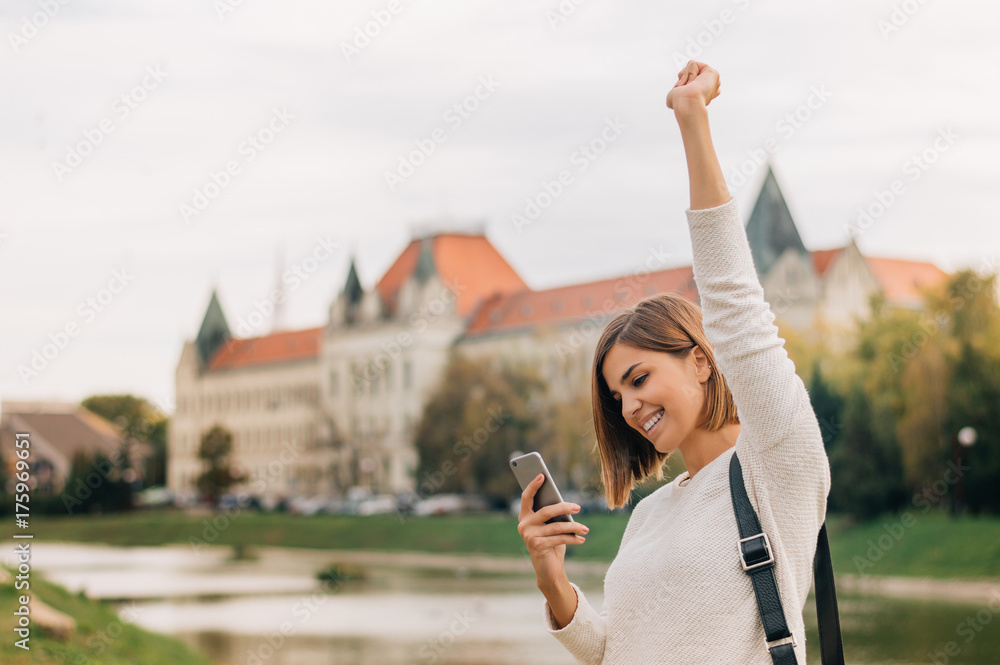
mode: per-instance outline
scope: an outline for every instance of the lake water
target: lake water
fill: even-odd
[[[137,548],[37,543],[33,549],[32,566],[65,587],[117,604],[121,617],[154,631],[175,635],[223,665],[416,665],[574,665],[575,661],[541,626],[543,598],[535,586],[529,561],[511,562],[512,572],[484,572],[389,566],[372,555],[365,562],[366,579],[344,581],[334,589],[317,580],[314,573],[333,561],[359,561],[357,554],[295,550],[260,550],[258,561],[232,561],[228,549],[173,547]],[[1000,598],[975,604],[950,602],[943,599],[902,599],[838,592],[847,662],[856,665],[934,663],[1000,665]],[[603,602],[601,574],[571,575],[598,610]],[[820,663],[812,598],[806,612],[810,663]]]

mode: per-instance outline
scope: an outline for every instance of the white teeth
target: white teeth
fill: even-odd
[[[643,426],[645,431],[647,432],[662,418],[663,414],[662,408],[659,413],[652,418]]]

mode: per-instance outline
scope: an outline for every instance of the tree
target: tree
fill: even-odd
[[[842,417],[845,400],[824,377],[822,373],[819,360],[816,358],[808,390],[811,402],[819,424],[824,444],[828,454],[831,452],[832,446],[843,426]]]
[[[949,281],[945,293],[933,306],[940,312],[947,341],[944,351],[949,367],[941,441],[942,445],[937,456],[937,479],[950,479],[946,472],[957,432],[964,427],[973,427],[977,432],[976,442],[970,449],[962,450],[962,466],[969,467],[951,487],[953,493],[960,481],[963,485],[964,502],[972,513],[1000,513],[1000,494],[996,491],[1000,482],[1000,356],[1000,306],[997,301],[997,274],[981,276],[971,270],[958,271]]]
[[[543,413],[544,436],[551,460],[549,464],[560,471],[560,487],[581,490],[589,494],[601,493],[600,459],[597,450],[590,391],[572,395],[563,400],[552,400]]]
[[[215,506],[219,498],[231,485],[242,482],[242,478],[230,467],[229,459],[232,449],[232,433],[220,425],[214,425],[202,435],[199,445],[198,458],[205,462],[207,468],[197,479],[197,486],[211,506]]]
[[[858,519],[870,519],[883,512],[897,510],[906,500],[901,449],[896,427],[906,403],[901,371],[904,363],[898,352],[900,342],[914,339],[914,331],[919,329],[916,312],[889,307],[881,294],[871,299],[871,313],[868,319],[859,323],[854,347],[843,360],[841,370],[847,394],[843,410],[842,424],[829,444],[832,487],[829,502],[830,510],[847,512]]]
[[[453,351],[438,388],[428,401],[416,432],[415,443],[419,456],[417,471],[417,492],[422,498],[438,492],[482,493],[499,502],[520,491],[516,480],[507,465],[514,451],[541,449],[538,401],[546,386],[533,369],[489,360],[473,360]]]
[[[117,464],[101,452],[91,455],[78,452],[73,457],[69,474],[61,494],[46,504],[50,512],[73,514],[79,514],[124,511],[132,508],[132,496],[129,484],[122,479],[124,468],[121,463],[122,459],[119,455]]]
[[[885,439],[874,424],[875,417],[871,400],[859,385],[849,395],[845,406],[844,427],[829,456],[832,482],[829,503],[829,510],[847,513],[860,520],[869,520],[884,512],[895,510],[901,506],[905,498],[902,482],[901,460],[898,446],[893,439]]]
[[[116,424],[121,428],[126,439],[148,443],[152,449],[152,455],[147,459],[142,474],[145,486],[161,486],[166,484],[167,431],[169,418],[146,399],[129,394],[93,395],[80,403],[90,411]]]
[[[897,510],[911,499],[915,506],[928,497],[927,490],[945,483],[953,494],[963,485],[965,503],[972,512],[1000,512],[1000,496],[995,489],[1000,482],[1000,374],[1000,308],[996,297],[997,277],[964,270],[954,273],[941,288],[924,291],[925,309],[918,310],[888,306],[882,296],[872,298],[870,318],[859,325],[853,351],[841,363],[840,373],[847,393],[843,430],[830,451],[832,477],[831,509],[846,511],[864,520],[886,510]],[[972,426],[978,434],[975,445],[967,451],[957,447],[957,431]],[[946,499],[935,489],[933,501],[942,505]],[[819,391],[814,388],[812,395],[818,413]]]

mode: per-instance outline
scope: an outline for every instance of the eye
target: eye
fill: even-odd
[[[635,387],[640,387],[644,382],[648,375],[648,373],[636,377],[633,380],[632,385]],[[615,393],[611,395],[615,401],[621,401],[621,396]]]

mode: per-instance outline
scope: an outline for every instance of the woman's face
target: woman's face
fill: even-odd
[[[613,346],[606,355],[602,369],[603,376],[614,398],[619,401],[624,420],[646,438],[660,453],[669,453],[678,448],[694,430],[703,417],[706,402],[704,384],[712,370],[708,366],[707,356],[696,346],[685,359],[669,353],[640,349],[620,343]],[[654,422],[648,430],[644,426]]]

